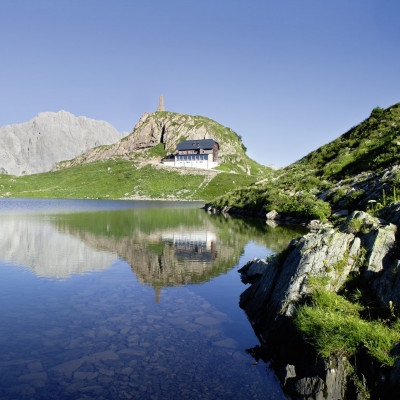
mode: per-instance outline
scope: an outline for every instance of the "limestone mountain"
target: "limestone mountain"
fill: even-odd
[[[232,170],[236,172],[256,175],[263,167],[252,160],[245,154],[246,149],[242,142],[241,137],[232,130],[208,118],[164,111],[158,111],[151,113],[144,113],[134,128],[132,133],[115,144],[108,146],[101,146],[90,150],[73,160],[68,161],[58,164],[57,169],[113,158],[133,159],[154,155],[160,156],[167,154],[174,153],[178,143],[184,140],[214,139],[219,143],[220,147],[219,157],[222,165],[221,169],[228,171]],[[158,151],[152,152],[150,151],[157,146]]]
[[[21,175],[50,171],[56,163],[66,159],[71,159],[96,146],[111,144],[121,139],[125,135],[120,133],[110,124],[104,121],[99,121],[87,118],[83,116],[77,117],[66,111],[56,112],[42,112],[28,122],[0,127],[0,172],[4,174]]]

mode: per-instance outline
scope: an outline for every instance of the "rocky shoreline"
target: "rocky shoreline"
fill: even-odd
[[[296,327],[295,318],[297,311],[309,302],[317,280],[323,289],[336,294],[350,281],[356,281],[360,287],[366,288],[374,306],[368,307],[370,314],[378,310],[380,315],[395,314],[400,307],[400,253],[397,243],[397,227],[400,222],[400,201],[380,210],[379,219],[361,211],[352,211],[340,225],[324,224],[318,221],[299,221],[292,218],[280,218],[276,212],[267,214],[267,221],[304,224],[313,230],[309,233],[292,241],[284,252],[268,260],[254,259],[239,270],[243,282],[251,285],[241,294],[240,303],[260,340],[261,347],[250,350],[255,357],[271,363],[286,393],[294,399],[329,399],[389,399],[394,390],[400,390],[400,361],[397,357],[393,366],[383,366],[367,352],[366,346],[360,346],[354,354],[345,350],[323,357],[317,352],[314,342]],[[207,212],[213,213],[229,211],[206,207]],[[400,352],[400,345],[396,344],[391,357]]]

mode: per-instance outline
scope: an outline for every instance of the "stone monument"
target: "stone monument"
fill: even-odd
[[[159,104],[157,110],[158,111],[165,111],[164,102],[164,100],[163,95],[160,95],[159,100]]]

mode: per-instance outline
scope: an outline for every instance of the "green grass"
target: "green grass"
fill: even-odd
[[[349,175],[365,171],[376,171],[398,161],[400,154],[400,146],[397,144],[400,140],[400,102],[386,109],[375,108],[371,113],[370,117],[358,125],[352,128],[339,138],[311,153],[295,164],[298,166],[306,166],[316,171],[318,176],[322,176],[326,178],[332,179],[333,175],[336,179],[342,179]]]
[[[294,321],[297,327],[315,347],[320,356],[327,357],[334,355],[344,355],[351,356],[363,349],[373,358],[383,365],[393,366],[395,362],[393,351],[395,345],[400,339],[400,335],[397,322],[390,326],[378,321],[368,321],[361,318],[360,313],[364,308],[347,300],[338,294],[324,290],[318,289],[313,291],[311,305],[306,305],[299,308]]]
[[[190,174],[182,174],[178,171],[174,171],[163,169],[157,169],[149,165],[139,168],[139,164],[124,160],[110,160],[102,162],[96,162],[73,167],[53,172],[17,177],[6,175],[0,175],[0,195],[7,197],[36,197],[59,198],[88,198],[111,199],[140,196],[147,198],[165,199],[174,198],[185,200],[209,200],[213,197],[239,186],[251,184],[256,178],[243,175],[223,173],[216,175],[212,181],[207,183],[207,176],[192,170]]]
[[[267,187],[255,185],[239,189],[228,193],[212,200],[210,204],[217,207],[222,208],[226,205],[248,210],[259,213],[266,213],[275,209],[278,213],[304,219],[319,219],[325,221],[331,213],[331,209],[328,203],[318,199],[313,195],[305,192],[294,195],[286,193],[271,185]]]
[[[167,154],[163,143],[159,143],[158,145],[154,146],[149,149],[145,151],[145,157],[151,158],[156,157],[165,157]]]
[[[247,186],[255,182],[255,178],[251,176],[235,174],[227,173],[220,173],[207,185],[198,190],[197,195],[204,199],[211,199],[236,188]]]
[[[217,206],[226,204],[251,211],[258,211],[275,209],[281,213],[306,218],[318,218],[323,220],[330,216],[330,207],[341,207],[349,209],[359,209],[366,210],[369,205],[365,202],[369,194],[360,189],[346,192],[350,186],[332,192],[324,201],[317,199],[324,191],[332,187],[338,180],[349,179],[348,184],[353,175],[363,172],[374,172],[379,173],[390,166],[399,162],[400,156],[400,102],[384,110],[377,108],[373,110],[369,118],[352,128],[337,139],[302,158],[298,161],[283,169],[265,175],[269,180],[260,185],[255,185],[213,200],[212,204]],[[397,198],[397,192],[400,192],[400,177],[396,175],[388,184],[388,193],[394,193],[393,198]],[[221,168],[229,169],[234,163],[234,159],[228,160],[227,164]],[[378,202],[382,203],[385,199],[383,198]],[[387,200],[392,199],[387,196]]]

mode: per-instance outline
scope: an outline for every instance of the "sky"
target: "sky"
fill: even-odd
[[[339,136],[369,116],[375,106],[386,108],[400,101],[400,1],[394,0],[166,0],[0,0],[0,126],[29,121],[40,112],[65,110],[74,114],[107,121],[121,131],[131,131],[142,114],[157,110],[159,94],[163,94],[166,110],[185,114],[206,116],[232,129],[242,137],[249,156],[264,165],[286,166]]]

